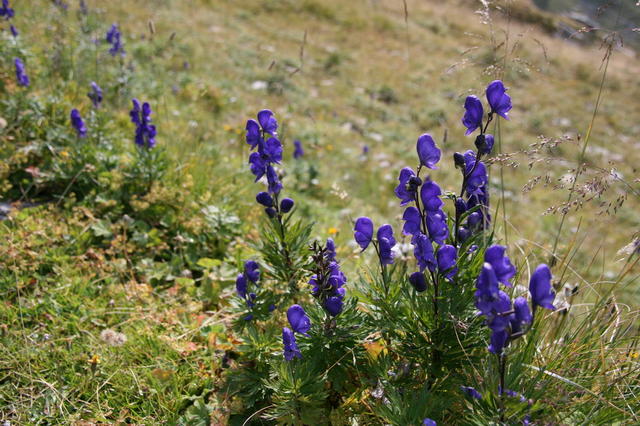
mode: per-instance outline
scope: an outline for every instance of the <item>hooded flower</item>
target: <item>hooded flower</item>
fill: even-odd
[[[264,132],[268,133],[272,135],[276,135],[277,133],[278,123],[274,116],[272,110],[265,109],[260,111],[257,115],[258,121]]]
[[[498,280],[491,264],[485,262],[479,275],[476,282],[476,290],[475,294],[476,306],[481,313],[486,316],[490,315],[493,307],[494,302],[498,299],[499,293]]]
[[[415,200],[416,193],[418,185],[417,185],[420,179],[416,177],[415,172],[411,168],[405,167],[401,171],[398,179],[399,183],[394,192],[401,201],[400,205],[402,206],[414,200]]]
[[[482,103],[476,96],[472,95],[466,98],[464,106],[465,110],[465,113],[462,120],[463,125],[467,128],[466,135],[470,134],[478,128],[482,126],[482,121],[484,113]]]
[[[5,17],[7,20],[13,18],[15,14],[14,10],[10,7],[9,0],[2,0],[2,5],[0,8],[0,17]]]
[[[489,84],[486,90],[486,96],[492,112],[497,114],[508,120],[509,118],[507,114],[512,108],[511,100],[510,96],[506,92],[507,90],[501,80],[495,80]]]
[[[335,243],[333,239],[332,238],[328,238],[326,242],[326,250],[325,254],[328,261],[335,262],[336,258],[336,252]]]
[[[266,173],[268,185],[268,189],[269,193],[276,194],[280,192],[283,187],[274,168],[269,164],[266,169]]]
[[[79,138],[84,138],[87,133],[87,129],[79,111],[76,108],[71,111],[70,117],[72,126],[76,131]]]
[[[405,222],[402,233],[405,235],[415,235],[421,232],[421,216],[419,211],[416,207],[410,206],[405,211],[403,215],[403,219]]]
[[[428,212],[426,219],[427,229],[428,230],[430,239],[438,244],[442,245],[449,236],[449,230],[447,224],[447,218],[445,213],[441,210],[436,210],[438,211]]]
[[[490,344],[488,350],[492,353],[499,355],[503,352],[504,347],[506,346],[509,335],[506,330],[502,330],[498,331],[492,331],[490,340]]]
[[[488,181],[488,177],[485,164],[481,161],[479,161],[477,166],[475,165],[476,161],[476,153],[470,150],[464,154],[465,168],[465,175],[468,176],[465,190],[469,196],[480,193]]]
[[[509,258],[505,255],[506,247],[499,245],[493,245],[486,250],[485,255],[485,262],[487,262],[491,265],[496,276],[499,282],[506,286],[510,287],[512,285],[510,280],[515,275],[516,271]]]
[[[457,272],[456,264],[457,260],[457,251],[455,247],[451,245],[444,245],[439,248],[436,255],[438,268],[439,272],[445,276],[446,278],[451,279]]]
[[[551,272],[549,268],[546,264],[539,265],[531,276],[529,288],[532,299],[532,303],[534,306],[540,306],[547,309],[555,310],[555,306],[553,304],[555,297],[555,293],[551,287]]]
[[[377,234],[377,239],[379,247],[380,260],[382,264],[392,264],[393,260],[394,254],[392,250],[396,243],[393,233],[393,228],[389,224],[384,224],[378,229]]]
[[[416,259],[421,272],[427,267],[430,271],[434,271],[437,265],[436,260],[434,256],[433,247],[431,242],[427,236],[423,234],[416,234],[412,239],[412,243],[414,246],[414,255]]]
[[[511,320],[511,324],[512,332],[518,332],[522,330],[523,326],[530,324],[532,321],[532,316],[527,300],[523,297],[517,297],[514,301],[513,305],[514,309],[514,314]]]
[[[426,290],[427,288],[427,282],[423,272],[415,272],[410,275],[409,280],[410,284],[414,287],[417,292],[422,292]]]
[[[236,289],[237,293],[242,299],[246,299],[247,291],[247,280],[243,273],[241,273],[237,275],[236,284]]]
[[[363,251],[367,248],[371,241],[373,237],[373,222],[367,217],[361,217],[356,220],[354,231],[354,237],[356,241]]]
[[[294,303],[287,311],[287,318],[294,332],[297,332],[306,335],[312,325],[309,318],[302,307]]]
[[[436,165],[439,161],[441,156],[441,151],[437,147],[431,135],[427,134],[423,134],[418,138],[417,143],[417,150],[418,156],[420,160],[420,164],[425,166],[431,169],[437,169]]]
[[[491,153],[494,143],[494,136],[490,134],[482,134],[477,136],[475,141],[475,145],[479,153],[483,155],[487,155]]]
[[[287,327],[283,327],[283,331],[282,335],[284,351],[284,357],[286,361],[291,361],[295,357],[302,359],[302,354],[297,346],[294,333]]]
[[[422,186],[420,193],[420,195],[423,206],[424,209],[429,212],[434,212],[439,210],[444,204],[440,197],[442,193],[440,188],[438,184],[430,179],[427,179]]]

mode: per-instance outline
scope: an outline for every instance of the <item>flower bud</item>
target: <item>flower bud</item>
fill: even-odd
[[[465,161],[464,157],[461,153],[457,152],[453,154],[454,163],[456,168],[460,168],[461,170],[465,170]]]
[[[269,207],[265,209],[266,214],[271,218],[274,218],[277,214],[276,210],[271,207]]]
[[[476,137],[475,144],[479,154],[486,155],[490,154],[492,150],[494,143],[494,139],[493,135],[489,134],[485,135],[481,134]]]
[[[287,213],[292,209],[294,205],[294,201],[290,198],[285,198],[281,201],[280,205],[280,209],[283,213]]]
[[[409,276],[409,281],[416,290],[416,291],[421,292],[425,291],[427,288],[427,284],[426,279],[423,273],[421,272],[415,272]]]
[[[260,204],[268,208],[273,206],[273,200],[271,196],[266,192],[261,192],[256,195],[256,201]]]

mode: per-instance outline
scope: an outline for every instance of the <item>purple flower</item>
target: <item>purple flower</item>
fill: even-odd
[[[498,280],[491,264],[485,262],[479,275],[476,281],[475,304],[479,311],[486,316],[490,315],[494,302],[498,299],[499,293]]]
[[[294,140],[294,150],[293,157],[296,159],[302,158],[304,155],[304,151],[301,142],[298,140]]]
[[[259,124],[253,119],[248,119],[246,126],[246,142],[253,148],[259,145],[262,145],[263,140]]]
[[[266,169],[268,164],[263,158],[261,154],[257,152],[252,152],[249,157],[250,170],[256,177],[255,181],[257,181],[266,173]]]
[[[266,109],[260,111],[257,115],[258,121],[264,132],[274,135],[276,134],[278,126],[277,120],[273,116],[273,111]]]
[[[343,307],[343,298],[339,296],[333,296],[326,299],[324,303],[324,307],[329,314],[333,316],[337,316],[342,311]]]
[[[87,133],[87,129],[78,109],[72,109],[70,116],[72,126],[76,131],[79,138],[84,138]]]
[[[370,218],[366,217],[361,217],[356,220],[354,231],[354,237],[356,241],[363,251],[367,248],[371,241],[373,237],[373,223]]]
[[[428,212],[426,219],[427,228],[429,235],[430,239],[438,244],[442,245],[449,236],[449,230],[447,224],[447,219],[446,214],[441,210]]]
[[[125,56],[125,52],[121,38],[121,34],[118,28],[117,24],[112,24],[106,35],[105,39],[107,43],[111,44],[111,48],[110,48],[109,52],[113,57],[119,53],[121,56]]]
[[[505,255],[506,247],[499,245],[493,245],[486,250],[484,260],[490,264],[499,282],[506,286],[511,287],[510,279],[515,275],[516,271],[509,258]]]
[[[490,352],[495,354],[500,355],[506,345],[509,336],[506,330],[497,331],[493,330],[490,339],[490,344],[488,348]]]
[[[302,354],[297,346],[294,333],[287,327],[283,327],[282,338],[283,339],[284,355],[285,360],[290,361],[295,357],[302,359]]]
[[[156,142],[155,137],[157,133],[155,126],[151,124],[151,117],[152,111],[149,103],[145,102],[141,105],[137,99],[132,100],[133,107],[130,112],[131,122],[136,124],[135,142],[138,146],[150,149],[156,146]]]
[[[309,318],[302,307],[294,303],[287,311],[287,318],[294,332],[297,332],[306,335],[312,325]]]
[[[280,209],[283,213],[287,213],[292,209],[294,205],[294,201],[290,198],[285,198],[281,201],[280,205]]]
[[[16,73],[16,78],[19,86],[28,87],[30,83],[29,78],[26,73],[24,64],[20,58],[14,58],[14,61]]]
[[[482,121],[484,113],[482,103],[476,96],[472,95],[466,98],[464,106],[465,109],[465,113],[462,120],[463,125],[467,128],[465,135],[469,135],[478,128],[482,128]]]
[[[414,244],[414,255],[416,259],[421,272],[427,267],[430,271],[435,271],[437,264],[436,260],[434,256],[433,247],[431,242],[427,236],[421,233],[413,236],[412,241],[413,246]]]
[[[246,299],[247,285],[247,280],[243,273],[241,273],[237,275],[236,282],[236,289],[237,293],[241,298]]]
[[[425,418],[422,423],[422,426],[437,426],[437,423],[433,420],[429,418]]]
[[[332,238],[328,238],[326,242],[326,249],[325,254],[328,261],[335,262],[336,256],[336,252],[334,240]]]
[[[475,388],[466,386],[461,386],[461,391],[467,396],[477,399],[482,399],[482,396]]]
[[[248,280],[256,284],[260,277],[260,275],[259,267],[258,263],[252,260],[249,260],[245,262],[244,267],[244,273]]]
[[[13,37],[18,37],[19,33],[15,26],[14,25],[10,25],[10,31]]]
[[[275,137],[270,137],[264,145],[264,149],[262,153],[266,156],[267,161],[279,164],[282,159],[282,153],[283,151],[281,142]]]
[[[512,304],[508,295],[499,289],[498,296],[491,304],[490,312],[486,315],[488,326],[494,331],[501,331],[507,329],[511,322],[511,314],[508,313],[512,311]]]
[[[393,228],[389,224],[384,224],[378,229],[377,234],[377,238],[379,249],[380,260],[382,264],[392,264],[394,255],[391,249],[395,246],[396,242],[393,235]]]
[[[276,194],[280,192],[283,187],[274,168],[269,164],[266,169],[266,173],[268,185],[268,189],[269,193]]]
[[[413,235],[417,234],[421,232],[421,216],[419,211],[416,207],[410,206],[405,211],[403,215],[403,219],[405,222],[402,233],[405,235]]]
[[[532,303],[534,306],[540,306],[547,309],[555,310],[553,303],[555,297],[555,293],[551,287],[551,272],[549,268],[546,264],[539,265],[531,276],[529,288],[532,299]]]
[[[475,152],[469,150],[464,154],[465,166],[465,174],[467,177],[466,191],[468,195],[480,193],[483,187],[487,184],[488,180],[487,172],[485,164],[481,161],[479,161],[477,166],[475,166],[476,160]]]
[[[423,272],[415,272],[410,275],[409,280],[410,284],[414,287],[417,292],[422,292],[426,290],[427,288],[427,282]]]
[[[88,96],[92,102],[95,108],[98,108],[103,99],[103,94],[102,90],[98,85],[97,83],[93,82],[91,82],[91,90],[88,94]]]
[[[427,179],[422,186],[420,195],[422,200],[423,208],[429,212],[438,211],[444,204],[440,198],[442,193],[440,188],[437,183],[436,183],[430,179]]]
[[[455,247],[450,245],[444,245],[439,248],[436,254],[437,261],[438,267],[439,272],[445,276],[446,278],[450,279],[457,273],[457,269],[455,267],[457,260],[457,251]]]
[[[416,177],[415,172],[411,168],[405,167],[401,171],[398,179],[399,183],[394,192],[401,201],[400,205],[402,206],[414,200],[416,195],[417,188],[421,182],[419,178]]]
[[[491,153],[494,143],[494,136],[490,134],[481,134],[476,137],[475,145],[479,153],[483,155],[487,155]]]
[[[532,322],[532,316],[527,300],[523,297],[518,297],[513,301],[514,315],[511,321],[512,332],[517,332],[521,331],[522,327]]]
[[[495,80],[488,85],[486,92],[487,101],[491,107],[491,112],[499,115],[508,120],[509,118],[507,114],[512,108],[511,100],[510,96],[506,92],[507,90],[501,80]]]
[[[2,0],[2,7],[0,7],[0,17],[6,17],[7,20],[13,18],[15,14],[14,10],[10,7],[9,0]]]
[[[273,206],[274,202],[272,197],[266,192],[261,192],[256,195],[256,201],[260,204],[268,208]]]
[[[425,133],[418,138],[417,143],[417,151],[420,162],[420,164],[425,166],[431,169],[437,169],[436,165],[439,161],[441,156],[441,151],[437,147],[431,135]]]

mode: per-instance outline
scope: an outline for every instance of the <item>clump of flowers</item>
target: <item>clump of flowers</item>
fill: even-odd
[[[15,14],[14,10],[10,7],[10,3],[9,0],[2,0],[2,5],[0,8],[0,17],[4,17],[8,20],[14,17],[16,15]]]
[[[246,126],[246,142],[251,148],[257,151],[250,153],[249,162],[251,171],[255,176],[256,181],[266,176],[268,187],[268,193],[276,197],[276,199],[282,188],[282,186],[273,164],[279,164],[282,159],[282,145],[277,136],[278,123],[274,116],[272,111],[266,109],[260,111],[257,116],[258,120],[248,119]],[[271,211],[266,211],[271,216],[272,211],[277,211],[278,207],[277,202]]]
[[[99,85],[95,82],[91,82],[90,86],[91,88],[90,92],[87,95],[95,108],[99,108],[101,103],[103,99],[103,94],[102,90]],[[135,109],[135,105],[134,103],[134,107]]]
[[[119,54],[123,57],[125,54],[124,45],[121,39],[122,36],[117,24],[114,23],[107,32],[105,37],[105,41],[111,45],[109,52],[113,57]]]
[[[311,293],[330,317],[334,317],[340,314],[343,309],[343,302],[346,292],[344,286],[347,281],[345,274],[341,271],[340,266],[336,258],[335,245],[333,240],[329,237],[324,248],[315,241],[312,247],[312,252],[313,274],[308,282],[312,287]]]
[[[135,142],[137,146],[149,149],[155,148],[156,143],[155,137],[157,133],[155,125],[151,124],[151,117],[152,111],[149,103],[145,102],[141,104],[138,99],[132,99],[133,107],[130,112],[131,122],[136,125]]]
[[[87,129],[79,111],[75,108],[71,111],[70,118],[72,126],[76,131],[78,138],[82,138],[86,137]]]
[[[260,271],[258,263],[252,260],[247,260],[244,265],[244,272],[239,274],[236,279],[236,292],[245,302],[248,308],[252,311],[255,305],[255,301],[257,296],[256,291],[251,289],[250,284],[257,288],[260,277]],[[248,321],[254,318],[253,312],[244,317]]]
[[[25,70],[25,66],[23,62],[20,58],[15,58],[14,61],[17,82],[19,86],[26,87],[30,86],[30,80]]]
[[[291,361],[294,357],[302,359],[302,355],[296,343],[295,333],[306,335],[311,327],[311,322],[305,311],[300,305],[294,304],[287,311],[287,318],[291,328],[283,327],[282,333],[284,353],[283,354],[286,361]]]

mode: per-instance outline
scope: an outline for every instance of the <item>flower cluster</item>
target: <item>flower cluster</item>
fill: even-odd
[[[9,0],[2,0],[2,5],[0,8],[0,17],[4,17],[8,20],[14,17],[15,16],[15,12],[14,11],[10,6]]]
[[[457,240],[464,241],[472,235],[477,229],[486,229],[491,219],[488,211],[489,201],[489,195],[487,187],[488,181],[486,166],[481,160],[483,155],[489,155],[493,149],[494,141],[494,136],[485,132],[496,114],[508,120],[508,112],[512,109],[511,99],[502,81],[497,80],[490,83],[486,89],[486,97],[490,107],[486,121],[484,119],[484,108],[481,100],[473,95],[467,97],[464,105],[465,113],[462,119],[462,124],[467,128],[466,135],[473,134],[478,128],[481,132],[476,138],[475,143],[477,152],[469,150],[464,153],[454,153],[454,160],[457,167],[461,169],[463,176],[463,183],[460,195],[456,202],[456,218]],[[464,226],[459,226],[461,216],[467,211],[471,211],[468,215]]]
[[[87,133],[87,129],[79,111],[77,109],[73,109],[70,114],[70,118],[72,126],[76,131],[79,138],[84,138]]]
[[[25,66],[23,62],[20,58],[15,58],[14,61],[16,73],[16,78],[19,86],[28,87],[30,83],[30,80],[25,70]]]
[[[91,90],[87,95],[92,102],[95,108],[99,108],[100,105],[103,99],[103,94],[102,90],[99,85],[95,82],[91,82],[90,87],[91,85]]]
[[[266,109],[260,111],[257,115],[258,121],[251,119],[248,120],[246,126],[246,141],[251,147],[251,149],[257,149],[257,151],[250,153],[249,162],[251,171],[255,176],[257,181],[261,178],[266,175],[269,193],[277,196],[282,189],[282,185],[274,168],[273,164],[279,164],[282,159],[282,145],[277,136],[278,123],[273,115],[272,111]]]
[[[301,306],[294,304],[287,311],[287,318],[291,328],[283,327],[283,337],[284,357],[286,361],[290,361],[295,357],[301,359],[302,355],[296,343],[295,332],[305,335],[310,330],[311,324],[310,320]]]
[[[260,278],[260,271],[258,263],[252,260],[247,260],[244,265],[244,272],[239,274],[236,279],[236,289],[237,293],[246,303],[251,310],[255,304],[256,293],[249,290],[249,283],[257,286]],[[250,313],[244,320],[251,320],[254,316]]]
[[[486,250],[482,269],[476,281],[475,304],[481,314],[485,317],[487,326],[492,330],[489,348],[490,352],[500,355],[509,342],[525,334],[528,330],[533,321],[536,309],[539,306],[549,309],[554,310],[553,302],[555,294],[551,288],[551,273],[547,265],[542,264],[537,267],[531,278],[529,287],[533,309],[530,310],[527,299],[521,296],[512,301],[507,293],[499,288],[499,284],[508,287],[512,287],[511,279],[515,276],[516,270],[509,258],[505,255],[506,247],[498,245],[493,245]]]
[[[343,300],[346,294],[344,286],[347,281],[345,274],[341,271],[339,263],[336,259],[335,244],[333,240],[329,237],[324,247],[316,243],[312,247],[313,254],[312,258],[315,266],[313,274],[308,283],[312,286],[312,294],[319,302],[325,311],[331,316],[336,316],[342,312],[343,306]]]
[[[151,125],[151,117],[152,111],[148,101],[141,104],[139,100],[132,99],[133,107],[130,113],[131,121],[136,125],[135,142],[138,146],[150,149],[156,146],[156,142],[155,137],[157,133],[155,125]]]
[[[119,54],[124,57],[125,52],[123,43],[121,39],[121,33],[118,28],[117,24],[113,24],[107,32],[105,39],[108,44],[112,45],[108,52],[113,56],[117,56],[115,55]]]

